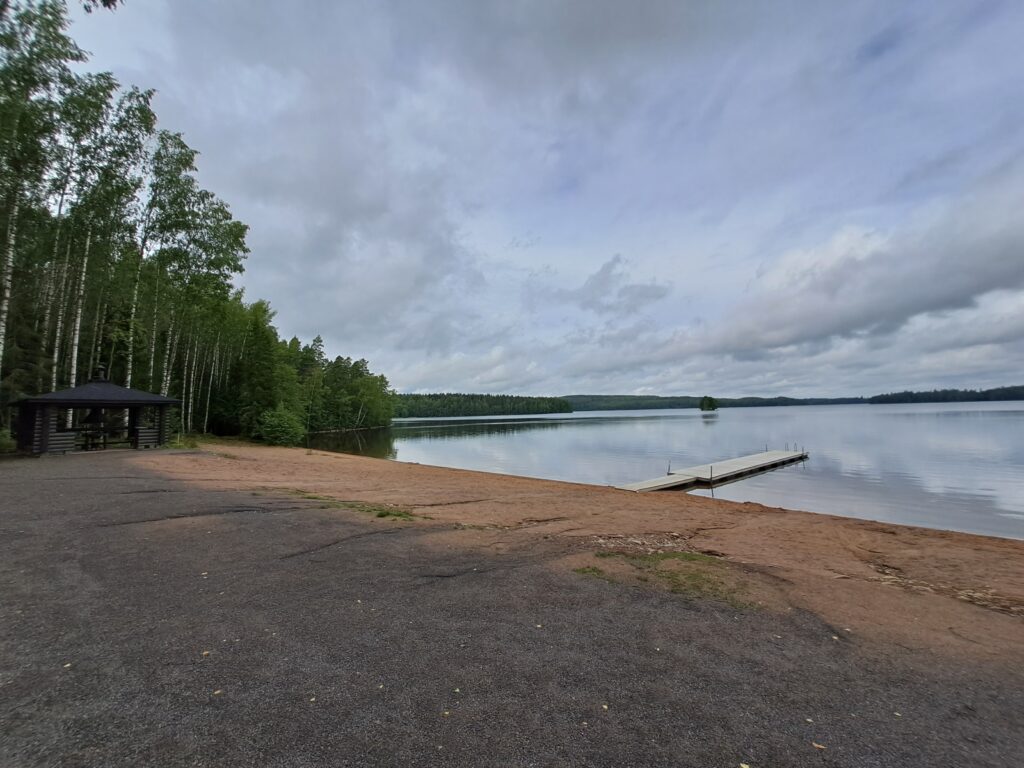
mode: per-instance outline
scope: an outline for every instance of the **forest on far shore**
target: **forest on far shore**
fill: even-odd
[[[267,301],[248,301],[234,285],[248,253],[247,225],[235,219],[227,202],[198,183],[197,154],[180,133],[159,127],[151,105],[154,91],[120,84],[110,73],[81,73],[86,56],[68,34],[68,11],[61,0],[0,1],[0,425],[0,448],[9,447],[10,403],[24,397],[86,383],[101,365],[112,382],[181,399],[172,426],[176,431],[242,435],[280,443],[298,443],[306,431],[384,426],[392,416],[392,393],[387,379],[371,372],[365,360],[326,356],[320,337],[307,344],[279,339]]]
[[[1024,400],[1024,386],[1010,386],[983,390],[948,389],[916,392],[908,391],[865,397],[827,398],[753,397],[731,398],[715,398],[718,408],[854,404],[924,403]],[[570,404],[575,411],[596,410],[632,410],[694,408],[700,407],[701,397],[691,396],[574,395],[573,395],[567,395],[562,398]]]
[[[753,397],[731,398],[711,398],[704,396],[569,395],[561,397],[532,397],[501,395],[446,393],[428,394],[399,394],[395,396],[394,413],[395,418],[519,415],[565,413],[580,411],[671,409],[701,408],[702,400],[710,399],[719,408],[854,404],[968,402],[975,401],[1024,400],[1024,385],[983,390],[963,390],[951,389],[922,392],[902,392],[869,397],[827,398]]]
[[[432,417],[444,417],[570,413],[574,408],[563,398],[547,397],[531,397],[507,395],[470,394],[452,393],[438,393],[436,394],[400,394],[395,396],[394,413],[395,418]]]
[[[1024,400],[1024,385],[993,388],[985,390],[946,389],[917,392],[907,391],[878,395],[870,398],[866,401],[873,404],[894,403],[925,403],[1003,401]]]

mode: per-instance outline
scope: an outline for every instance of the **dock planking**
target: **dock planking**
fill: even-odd
[[[665,476],[649,480],[618,486],[619,489],[637,492],[645,492],[665,490],[687,490],[693,488],[710,488],[805,460],[809,454],[805,451],[772,450],[703,465],[671,471]]]

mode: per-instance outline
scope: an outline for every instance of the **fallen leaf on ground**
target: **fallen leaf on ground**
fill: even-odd
[[[825,746],[812,741],[812,746],[817,749],[821,750],[825,750],[826,748]]]

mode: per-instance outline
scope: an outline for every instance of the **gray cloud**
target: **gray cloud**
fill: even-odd
[[[1019,380],[1024,232],[1016,210],[1023,193],[1024,59],[1018,49],[1024,6],[994,3],[976,7],[857,4],[572,1],[381,3],[311,1],[301,5],[155,0],[78,20],[74,34],[123,80],[158,88],[157,109],[165,126],[182,131],[200,151],[201,178],[252,225],[246,291],[272,300],[283,335],[324,335],[329,353],[367,357],[402,390],[485,389],[526,393],[711,391],[723,394],[845,394],[911,386],[992,385]]]
[[[842,233],[824,248],[782,259],[774,274],[766,278],[770,286],[754,300],[740,306],[738,316],[716,339],[727,352],[762,350],[859,334],[892,334],[915,316],[974,306],[979,298],[992,290],[1024,288],[1024,222],[1014,214],[1024,196],[1024,172],[1019,161],[984,181],[978,189],[951,205],[928,226],[885,237]]]
[[[615,255],[602,264],[594,273],[590,274],[578,288],[546,291],[553,299],[569,302],[596,314],[617,317],[639,313],[652,304],[666,297],[671,291],[670,285],[653,282],[645,283],[629,282],[629,276],[626,271],[627,261],[620,255]]]

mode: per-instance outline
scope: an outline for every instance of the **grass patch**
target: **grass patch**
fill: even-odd
[[[390,518],[404,520],[413,520],[423,516],[414,515],[409,509],[394,505],[369,503],[357,501],[340,501],[329,497],[308,492],[301,489],[290,489],[290,492],[304,499],[322,502],[319,508],[324,509],[332,508],[337,509],[347,509],[380,518]]]
[[[166,444],[168,448],[177,449],[195,449],[199,447],[199,441],[195,435],[185,434],[178,433],[175,438]]]
[[[602,569],[594,566],[586,566],[574,569],[573,569],[575,573],[586,576],[604,579],[607,580],[607,575]]]
[[[719,558],[708,555],[703,555],[698,552],[652,552],[647,555],[636,554],[631,552],[610,552],[606,550],[593,553],[598,557],[622,557],[637,567],[644,566],[654,566],[667,560],[679,560],[683,562],[696,562],[720,564]]]
[[[320,509],[342,509],[349,508],[351,505],[339,501],[332,498],[295,489],[294,493],[301,498],[308,500],[322,502],[319,506]]]
[[[224,436],[207,433],[198,433],[194,436],[200,444],[210,445],[227,444],[236,444],[246,446],[266,446],[267,444],[263,442],[240,436]]]
[[[380,509],[373,515],[378,518],[393,518],[405,520],[411,520],[416,519],[414,515],[407,511],[399,509]]]
[[[742,589],[732,578],[728,567],[721,559],[700,553],[686,552],[660,552],[645,554],[610,551],[595,552],[597,558],[619,558],[637,570],[636,577],[640,582],[657,582],[673,593],[695,598],[718,600],[737,608],[751,607],[742,600]]]
[[[398,506],[383,504],[377,504],[354,501],[337,502],[342,507],[378,518],[392,518],[404,520],[412,520],[416,518],[408,509]]]

